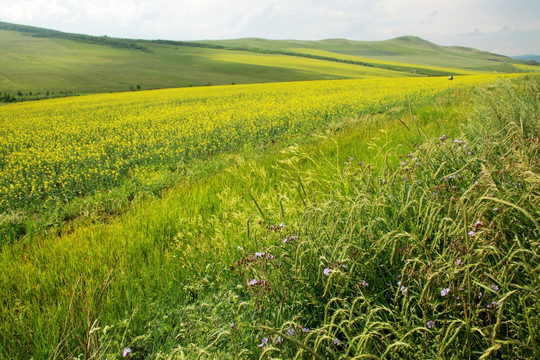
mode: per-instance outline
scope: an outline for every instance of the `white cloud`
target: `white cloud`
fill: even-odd
[[[3,0],[0,4],[0,21],[5,21],[55,29],[62,31],[135,38],[188,40],[251,37],[313,39],[340,37],[361,40],[381,40],[404,35],[416,35],[444,45],[463,45],[476,47],[485,50],[507,53],[540,52],[540,46],[531,34],[540,35],[540,22],[536,19],[540,13],[540,1],[534,0],[363,0],[205,0],[192,1],[180,0],[95,0],[91,1],[73,0]],[[497,44],[495,34],[501,34],[504,28],[505,37]],[[467,34],[475,36],[461,36]]]

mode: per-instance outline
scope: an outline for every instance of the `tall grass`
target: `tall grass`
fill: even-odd
[[[252,278],[259,281],[245,290],[253,297],[253,308],[257,310],[260,335],[273,339],[262,346],[261,357],[278,355],[284,358],[449,358],[534,358],[540,356],[537,335],[540,331],[538,296],[540,263],[538,249],[540,235],[539,214],[539,175],[538,150],[539,87],[536,79],[528,82],[504,82],[477,91],[475,111],[460,137],[452,138],[445,135],[421,145],[409,154],[403,154],[400,165],[378,171],[354,158],[337,168],[330,178],[316,172],[301,176],[303,183],[319,183],[323,191],[313,192],[294,239],[290,235],[274,236],[273,246],[259,250],[272,255],[272,261],[246,257],[237,266],[246,283]],[[294,164],[288,172],[298,174]],[[308,156],[303,156],[309,161],[319,162]]]
[[[324,136],[268,154],[225,155],[220,161],[237,164],[210,177],[204,168],[189,185],[163,193],[163,198],[139,204],[110,224],[76,228],[60,237],[31,242],[22,241],[2,250],[0,261],[6,272],[1,272],[0,356],[8,358],[121,358],[123,349],[131,348],[130,359],[231,358],[502,358],[507,357],[534,358],[539,352],[538,258],[538,77],[477,88],[470,102],[470,91],[462,88],[428,103],[389,109],[384,113],[333,123]],[[459,129],[466,115],[471,119]]]

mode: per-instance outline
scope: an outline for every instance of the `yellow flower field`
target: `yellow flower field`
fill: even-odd
[[[290,136],[327,123],[332,120],[378,110],[381,104],[398,103],[421,94],[432,94],[453,87],[493,81],[494,75],[459,77],[451,82],[444,78],[412,78],[324,81],[189,88],[85,96],[14,104],[0,107],[0,214],[29,207],[38,208],[69,202],[75,197],[87,195],[98,189],[111,189],[140,169],[150,169],[196,158],[203,158],[247,144],[255,145]]]

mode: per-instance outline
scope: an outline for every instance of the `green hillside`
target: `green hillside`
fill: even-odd
[[[241,47],[255,49],[265,49],[285,51],[290,50],[305,52],[313,49],[326,51],[338,58],[342,55],[349,55],[376,60],[384,60],[403,63],[412,66],[434,66],[466,70],[511,72],[516,71],[512,64],[521,62],[506,56],[490,53],[471,48],[461,47],[452,47],[440,46],[414,36],[404,36],[384,41],[358,41],[343,39],[331,39],[316,41],[278,40],[280,41],[254,38],[246,39],[214,41],[208,41],[208,43],[232,47]]]
[[[179,41],[120,39],[67,33],[46,29],[0,22],[0,101],[23,100],[78,94],[178,87],[311,80],[383,77],[465,75],[481,72],[501,72],[506,73],[520,71],[512,65],[520,61],[499,55],[482,52],[474,49],[439,46],[418,38],[408,36],[380,42],[364,42],[339,39],[308,41],[249,39],[191,42]]]

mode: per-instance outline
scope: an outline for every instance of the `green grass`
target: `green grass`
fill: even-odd
[[[3,65],[0,71],[0,91],[14,94],[20,90],[25,93],[29,91],[38,92],[70,90],[76,93],[83,93],[129,91],[131,86],[141,85],[141,89],[229,84],[234,83],[253,83],[334,78],[339,77],[332,73],[333,68],[339,68],[341,64],[330,64],[322,71],[307,71],[292,69],[286,66],[259,65],[256,63],[240,64],[212,59],[230,51],[189,47],[177,47],[153,44],[148,46],[154,53],[116,48],[61,39],[35,38],[8,31],[0,31],[0,45],[3,49],[0,59]],[[266,57],[261,54],[254,59]],[[313,61],[306,59],[307,64]]]
[[[191,165],[187,183],[156,198],[137,203],[132,210],[105,224],[71,228],[71,234],[19,242],[1,250],[1,284],[0,355],[9,358],[120,358],[124,347],[132,348],[131,358],[301,358],[316,354],[321,358],[348,358],[354,356],[400,358],[453,358],[508,357],[532,358],[538,354],[538,270],[538,184],[538,77],[469,90],[459,89],[440,95],[355,119],[336,119],[320,134],[279,143],[267,149],[249,149]],[[448,297],[440,296],[441,289],[452,289]],[[263,337],[269,337],[269,343],[259,349]],[[398,274],[406,292],[396,285]],[[250,286],[252,279],[267,281]],[[274,343],[279,335],[284,342]]]

